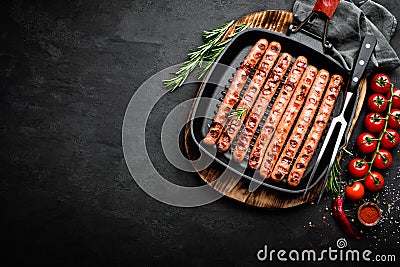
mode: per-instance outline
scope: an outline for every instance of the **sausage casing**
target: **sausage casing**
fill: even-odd
[[[263,161],[260,168],[260,174],[266,179],[270,178],[271,173],[273,168],[284,145],[288,137],[289,132],[294,124],[296,118],[299,113],[304,102],[315,78],[317,74],[318,70],[316,67],[309,65],[306,69],[294,93],[282,118],[277,127],[273,138],[267,148],[264,157]],[[277,180],[273,179],[276,181],[281,181]]]
[[[271,100],[289,67],[292,60],[292,56],[287,53],[283,53],[279,58],[276,65],[271,72],[255,104],[251,110],[244,124],[244,127],[239,136],[238,141],[235,147],[233,155],[233,159],[238,162],[242,162],[247,153],[250,143],[265,112]]]
[[[343,78],[338,74],[332,76],[331,80],[327,89],[325,95],[318,113],[312,128],[308,136],[298,157],[293,165],[292,169],[289,174],[288,179],[288,184],[291,186],[297,186],[300,182],[307,167],[322,136],[324,130],[328,122],[333,109],[340,90],[343,83]]]
[[[231,117],[230,121],[218,140],[217,145],[217,150],[220,152],[226,152],[229,148],[231,146],[232,142],[238,133],[245,119],[248,112],[256,100],[259,93],[269,73],[272,68],[274,63],[279,55],[281,48],[280,44],[277,42],[271,42],[268,47],[263,57],[260,62],[258,67],[253,77],[244,94],[237,107],[237,110],[241,109],[241,110],[245,111],[243,116],[240,117],[236,115]]]
[[[239,100],[241,91],[251,73],[254,69],[256,65],[263,55],[268,45],[268,41],[265,39],[260,39],[252,48],[245,58],[243,62],[239,68],[236,72],[234,76],[227,92],[211,124],[209,131],[203,140],[205,144],[209,145],[213,145],[217,140],[221,134],[224,127],[228,119],[229,114],[234,106]]]
[[[304,56],[299,56],[296,60],[282,88],[269,113],[266,119],[258,137],[250,153],[248,164],[250,168],[257,169],[260,167],[265,151],[286,108],[296,87],[300,80],[302,75],[307,67],[307,60]]]
[[[286,176],[289,171],[291,165],[301,145],[306,134],[308,128],[311,123],[314,116],[317,110],[318,104],[323,95],[324,90],[329,80],[329,72],[323,69],[319,71],[311,88],[301,112],[290,136],[287,141],[287,144],[278,159],[273,169],[271,176],[274,180],[282,180]]]

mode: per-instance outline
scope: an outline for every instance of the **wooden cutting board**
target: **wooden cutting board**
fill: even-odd
[[[274,209],[294,207],[311,201],[318,197],[324,185],[322,181],[309,191],[305,197],[301,194],[293,194],[281,192],[262,186],[258,187],[256,191],[252,192],[248,191],[249,181],[246,179],[240,179],[237,174],[229,173],[222,179],[218,179],[225,170],[219,165],[215,163],[210,165],[207,169],[201,170],[194,165],[194,167],[202,180],[214,189],[227,197],[241,202],[251,206]],[[263,28],[282,33],[286,33],[290,24],[293,22],[293,13],[286,11],[264,11],[250,14],[239,19],[232,25],[225,36],[227,36],[235,31],[235,26],[244,23],[248,23],[250,28]],[[184,140],[186,152],[189,159],[193,160],[197,159],[199,155],[199,151],[191,137],[190,130],[190,124],[187,124],[184,135]],[[360,85],[360,96],[357,108],[349,133],[350,135],[358,118],[365,97],[366,89],[366,82],[364,79]],[[189,117],[190,119],[193,108],[189,111]],[[198,91],[196,96],[200,93]]]

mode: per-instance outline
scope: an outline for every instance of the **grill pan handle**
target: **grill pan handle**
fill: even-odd
[[[340,1],[341,0],[317,0],[317,1],[312,11],[315,12],[322,13],[328,17],[331,20],[337,7]]]
[[[297,26],[291,24],[287,33],[295,33],[301,30],[307,34],[313,36],[315,35],[304,29],[304,26],[308,24],[312,24],[318,15],[322,15],[325,19],[325,23],[324,32],[322,38],[322,42],[323,48],[329,50],[333,47],[331,43],[327,40],[329,21],[333,16],[336,10],[340,0],[317,0],[317,1],[308,17],[304,20]]]

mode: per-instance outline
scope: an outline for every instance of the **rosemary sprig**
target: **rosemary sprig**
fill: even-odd
[[[230,115],[228,117],[230,118],[236,116],[239,121],[242,117],[242,116],[246,116],[248,111],[248,108],[239,108],[233,111],[231,111]]]
[[[328,182],[326,186],[326,191],[331,192],[336,196],[338,196],[340,192],[340,185],[343,179],[342,175],[343,169],[342,171],[340,160],[342,159],[343,153],[344,152],[350,155],[354,155],[352,153],[345,148],[347,147],[343,147],[338,153],[331,169],[328,175]]]
[[[168,80],[163,80],[163,85],[168,88],[172,91],[181,86],[185,81],[188,77],[190,73],[194,71],[197,66],[200,66],[199,79],[203,77],[216,59],[221,53],[225,47],[227,43],[229,43],[235,35],[241,32],[247,28],[249,24],[240,24],[236,26],[235,31],[231,34],[224,40],[221,39],[226,33],[229,28],[233,25],[234,21],[233,20],[227,23],[209,31],[204,31],[203,36],[204,44],[191,51],[188,55],[189,59],[181,64],[179,70],[175,73],[175,77]]]
[[[340,158],[341,160],[343,150],[341,150],[336,157],[336,158],[330,171],[328,177],[328,182],[326,186],[326,190],[329,192],[332,192],[335,196],[339,195],[340,191],[340,184],[342,180],[342,169],[340,165]]]

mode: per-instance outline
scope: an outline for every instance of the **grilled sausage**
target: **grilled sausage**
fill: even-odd
[[[314,116],[317,110],[318,104],[323,95],[324,90],[329,80],[329,72],[323,69],[318,72],[318,73],[316,78],[310,90],[305,103],[303,107],[300,115],[287,142],[287,144],[279,157],[271,175],[272,179],[277,180],[282,180],[286,175],[289,171],[291,164],[295,157],[297,152],[300,148],[308,128],[311,123]]]
[[[304,56],[299,56],[296,60],[284,84],[268,115],[257,139],[251,151],[248,163],[249,167],[256,169],[260,167],[266,149],[285,110],[296,88],[307,65],[307,60]]]
[[[240,93],[248,78],[258,62],[260,60],[268,46],[268,41],[265,39],[260,39],[252,48],[245,58],[243,62],[235,74],[228,90],[226,94],[210,127],[209,131],[204,139],[204,143],[208,145],[212,145],[216,142],[220,135],[228,119],[230,113],[235,104],[239,101]]]
[[[243,161],[249,147],[252,139],[263,116],[271,100],[283,78],[284,75],[288,69],[292,60],[292,56],[284,52],[279,58],[276,65],[271,72],[256,102],[248,116],[243,129],[240,134],[233,155],[233,159],[238,162]]]
[[[339,75],[333,75],[330,82],[317,116],[314,123],[310,133],[307,138],[300,153],[295,162],[292,169],[289,174],[288,179],[288,184],[291,186],[297,186],[300,182],[307,167],[320,140],[324,130],[328,122],[333,109],[340,90],[343,83],[343,78]]]
[[[260,174],[266,179],[270,178],[271,172],[285,143],[285,142],[297,116],[298,115],[303,104],[309,91],[316,76],[318,71],[316,67],[312,66],[308,66],[303,75],[294,93],[282,118],[277,127],[273,138],[267,148],[264,157],[260,170]]]
[[[241,116],[233,116],[228,124],[226,128],[221,135],[217,143],[217,148],[219,152],[225,152],[228,150],[241,127],[246,116],[256,99],[271,69],[274,63],[279,55],[281,48],[280,44],[277,42],[271,42],[262,59],[259,64],[258,68],[246,90],[242,98],[237,107],[237,110],[242,109],[245,114]]]

